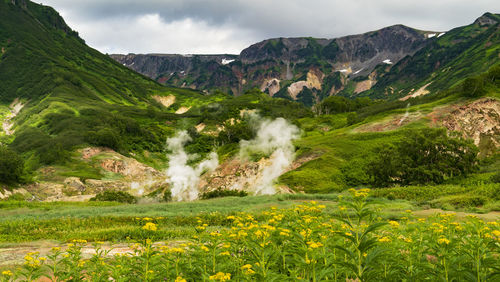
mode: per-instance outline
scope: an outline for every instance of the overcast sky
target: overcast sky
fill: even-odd
[[[469,24],[485,12],[500,13],[500,0],[294,0],[41,0],[42,4],[51,6],[58,10],[72,28],[91,46],[104,53],[160,53],[205,54],[225,53],[236,54],[249,45],[272,37],[290,37],[307,36],[331,38],[365,32],[396,24],[402,24],[422,30],[445,31],[455,27]]]

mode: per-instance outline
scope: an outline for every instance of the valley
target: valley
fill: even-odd
[[[424,31],[398,24],[361,34],[329,39],[308,37],[274,38],[255,43],[236,55],[104,54],[88,46],[53,8],[25,0],[0,1],[0,122],[0,281],[92,280],[141,281],[230,281],[312,281],[335,280],[350,281],[451,280],[495,281],[498,277],[500,226],[500,14],[484,13],[472,23],[445,31]]]

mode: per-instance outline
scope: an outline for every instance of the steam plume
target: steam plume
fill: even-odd
[[[187,154],[184,150],[185,143],[191,140],[191,138],[186,131],[180,131],[173,137],[167,139],[168,149],[173,152],[169,155],[169,166],[166,173],[168,178],[167,181],[171,187],[172,198],[177,201],[190,201],[198,199],[198,184],[202,173],[206,171],[213,171],[218,165],[218,157],[216,153],[212,152],[209,157],[200,163],[194,168],[188,165],[187,162],[195,156]]]
[[[257,136],[252,140],[242,140],[240,143],[240,158],[247,158],[250,153],[261,152],[270,156],[269,165],[264,167],[260,176],[256,181],[254,189],[255,194],[273,194],[276,192],[273,186],[275,179],[281,175],[284,171],[292,162],[294,158],[294,148],[292,141],[300,137],[300,129],[283,118],[278,118],[274,120],[262,119],[256,115],[253,115],[252,118],[257,120]]]

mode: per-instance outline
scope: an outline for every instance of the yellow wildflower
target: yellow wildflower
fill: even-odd
[[[231,274],[229,273],[218,272],[217,274],[210,276],[209,275],[209,280],[221,281],[221,282],[230,280],[231,278]]]
[[[211,236],[215,237],[222,236],[222,234],[218,232],[211,232],[210,235]]]
[[[250,264],[246,264],[242,266],[241,269],[244,270],[252,268],[252,265]]]
[[[185,251],[184,249],[180,248],[171,248],[169,251],[172,253],[184,253]]]
[[[439,238],[438,241],[439,244],[444,244],[448,245],[450,242],[451,241],[445,238]]]
[[[323,244],[319,242],[316,242],[310,241],[306,243],[308,244],[306,245],[308,245],[310,249],[313,249],[318,248],[323,246]]]
[[[2,275],[7,276],[13,276],[13,273],[9,270],[4,270],[6,271],[2,271]]]
[[[392,227],[396,228],[399,227],[399,223],[396,221],[389,221],[389,223]]]
[[[223,251],[225,252],[221,252],[220,255],[223,256],[230,256],[230,255],[229,251]]]
[[[144,230],[152,231],[156,231],[157,229],[157,228],[156,224],[155,224],[151,222],[147,222],[142,228]]]
[[[187,282],[185,278],[184,280],[181,276],[178,276],[175,281],[176,282]]]
[[[380,242],[391,242],[391,239],[387,237],[382,237],[377,240]]]

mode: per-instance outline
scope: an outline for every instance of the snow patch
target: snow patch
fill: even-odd
[[[445,34],[444,32],[442,33],[441,33],[437,36],[438,38]]]
[[[221,65],[226,65],[231,63],[232,62],[236,60],[234,59],[229,59],[223,58],[221,62],[223,64]]]
[[[363,68],[359,70],[358,70],[352,74],[358,74],[361,70],[362,72]]]
[[[393,64],[390,59],[387,59],[383,61],[383,63],[388,64]]]
[[[338,70],[343,73],[348,72],[348,70],[346,69],[340,69],[342,70]]]
[[[431,38],[437,35],[435,34],[437,33],[429,33],[431,34],[427,34],[427,38]]]

